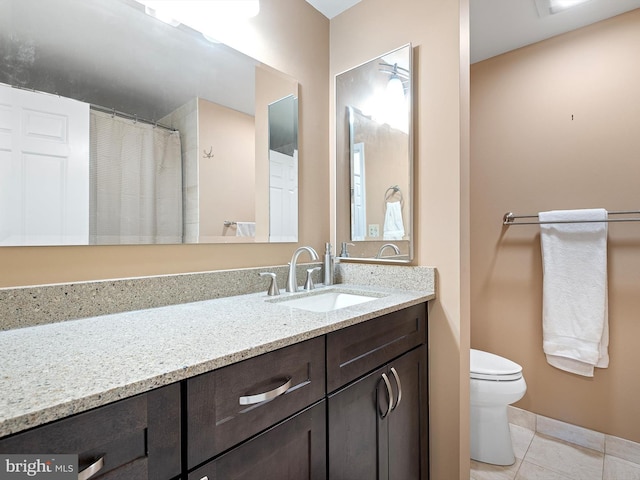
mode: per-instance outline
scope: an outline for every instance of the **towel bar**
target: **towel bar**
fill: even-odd
[[[552,221],[543,222],[535,221],[517,222],[516,219],[525,218],[538,218],[538,215],[516,215],[511,212],[507,212],[503,217],[503,225],[509,226],[512,225],[535,225],[545,223],[545,224],[568,223],[599,223],[606,222],[604,223],[617,222],[635,222],[640,221],[640,218],[625,218],[601,220],[574,220]],[[612,211],[607,213],[610,215],[623,215],[640,214],[640,211]]]

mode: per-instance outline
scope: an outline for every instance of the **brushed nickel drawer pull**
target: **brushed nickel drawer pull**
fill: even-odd
[[[395,405],[392,410],[394,410],[398,407],[402,399],[402,387],[399,376],[396,370],[392,366],[391,370],[391,374],[392,373],[395,379],[398,389],[398,396]]]
[[[100,457],[99,459],[90,465],[85,469],[78,473],[78,480],[87,480],[101,470],[104,466],[104,457]]]
[[[253,395],[243,396],[239,397],[239,405],[251,405],[274,399],[275,398],[283,394],[291,387],[292,379],[291,377],[287,377],[285,383],[274,389],[269,391]]]
[[[382,420],[383,419],[392,411],[393,407],[394,400],[393,398],[393,394],[389,380],[386,374],[382,372],[382,378],[385,384],[385,385],[387,392],[388,403],[388,407],[386,412],[380,412],[381,416]]]

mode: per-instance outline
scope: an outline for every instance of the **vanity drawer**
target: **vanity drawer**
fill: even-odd
[[[426,342],[426,304],[422,303],[331,333],[327,335],[327,391],[331,392],[344,385],[360,377],[417,346]]]
[[[187,380],[187,467],[192,468],[323,398],[325,391],[325,337],[319,337],[253,358]]]
[[[127,478],[168,480],[180,474],[181,468],[180,385],[175,384],[110,404],[1,439],[0,444],[0,454],[79,454],[79,472],[102,459],[104,464],[91,479],[112,479]]]

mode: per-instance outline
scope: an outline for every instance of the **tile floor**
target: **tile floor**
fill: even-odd
[[[636,443],[569,425],[558,421],[535,415],[533,420],[529,417],[523,422],[521,418],[515,418],[510,414],[510,421],[521,424],[510,423],[511,432],[516,458],[515,465],[502,467],[471,461],[470,480],[640,480],[640,455]],[[521,411],[515,413],[515,417],[521,417]]]

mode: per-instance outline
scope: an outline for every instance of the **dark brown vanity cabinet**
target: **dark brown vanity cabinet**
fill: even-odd
[[[426,312],[424,304],[397,312],[330,334],[327,338],[328,384],[336,388],[328,397],[328,479],[333,480],[385,479],[423,480],[428,478],[428,406],[426,332]]]
[[[83,477],[98,480],[145,480],[169,480],[181,474],[181,447],[180,384],[174,384],[135,396],[4,438],[0,442],[0,454],[79,454],[79,471],[84,472]],[[89,471],[96,472],[89,476]]]
[[[424,480],[428,478],[426,304],[420,304],[220,368],[183,381],[0,439],[0,453],[79,454],[80,470],[96,466],[97,472],[85,478],[104,480],[330,480]]]

